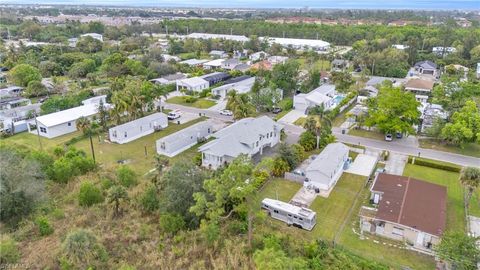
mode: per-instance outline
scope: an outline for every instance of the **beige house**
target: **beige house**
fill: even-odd
[[[371,203],[375,207],[362,207],[359,214],[360,218],[360,229],[361,233],[369,233],[395,240],[404,242],[409,248],[426,253],[433,254],[433,249],[440,241],[442,235],[445,230],[446,220],[446,211],[447,187],[438,185],[408,177],[381,173],[376,178],[371,190]]]

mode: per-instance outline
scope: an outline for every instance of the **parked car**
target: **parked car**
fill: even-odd
[[[167,117],[169,120],[173,120],[181,117],[181,111],[177,110],[175,110],[173,111],[168,113]]]
[[[399,132],[396,132],[396,138],[399,139],[403,138],[403,133]]]
[[[389,133],[385,135],[385,141],[392,141],[393,139],[393,135]]]
[[[223,115],[228,116],[232,116],[233,114],[233,112],[229,110],[225,110],[227,109],[223,110],[220,110],[220,114]]]
[[[273,107],[272,113],[277,114],[283,111],[281,110],[283,109],[276,107],[274,109]]]

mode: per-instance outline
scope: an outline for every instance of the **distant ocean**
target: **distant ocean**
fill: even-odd
[[[178,7],[225,8],[301,8],[305,7],[314,8],[358,9],[414,9],[437,10],[452,10],[456,9],[467,10],[480,10],[480,0],[390,0],[386,1],[370,0],[361,0],[357,1],[353,0],[299,0],[295,1],[289,0],[231,0],[227,1],[223,0],[179,0],[175,1],[169,0],[83,0],[75,0],[0,0],[0,4],[48,4],[71,5],[95,5],[118,6],[130,6],[139,7],[143,6],[150,7]]]

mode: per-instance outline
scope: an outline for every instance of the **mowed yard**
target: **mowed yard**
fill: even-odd
[[[373,240],[361,240],[358,235],[354,233],[354,229],[358,232],[358,213],[361,205],[368,201],[369,191],[365,186],[365,178],[360,176],[344,173],[328,198],[317,197],[310,207],[313,210],[317,212],[317,224],[311,232],[288,226],[284,223],[267,217],[261,226],[260,230],[265,231],[272,230],[278,232],[287,233],[294,238],[306,241],[312,241],[316,239],[322,239],[332,243],[336,235],[337,237],[337,246],[338,246],[360,256],[383,263],[397,269],[407,266],[413,269],[434,269],[434,261],[432,257],[382,244],[374,243]],[[273,198],[288,202],[301,187],[301,184],[296,183],[283,179],[274,179],[267,183],[258,195],[258,205],[263,198]],[[359,193],[357,202],[355,199]],[[386,242],[382,238],[381,242]]]
[[[203,98],[199,98],[193,102],[187,102],[188,96],[176,96],[166,100],[167,103],[177,104],[180,105],[202,109],[206,109],[211,107],[215,105],[216,104],[214,101]]]
[[[186,123],[178,125],[170,122],[169,126],[163,130],[154,133],[125,144],[110,143],[105,141],[105,134],[100,135],[100,141],[98,136],[93,137],[93,144],[95,151],[96,161],[103,166],[109,167],[116,166],[119,161],[125,160],[127,165],[141,175],[145,174],[154,167],[154,157],[156,154],[156,141],[161,138],[176,132],[194,124],[205,120],[205,117],[201,117]],[[3,140],[8,144],[10,143],[35,149],[39,149],[38,137],[36,135],[27,133],[21,133]],[[51,139],[41,138],[44,149],[51,152],[57,146],[62,146],[71,139],[82,135],[79,131],[74,133]],[[72,144],[72,146],[85,151],[87,155],[91,155],[91,150],[89,138],[83,138]]]

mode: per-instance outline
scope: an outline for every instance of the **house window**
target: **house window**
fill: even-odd
[[[47,133],[46,128],[42,127],[40,127],[40,132],[45,133]]]
[[[303,221],[303,218],[299,218],[299,220]]]
[[[274,213],[279,213],[278,210],[274,210]]]
[[[124,137],[127,138],[127,132],[124,132]]]
[[[117,138],[115,137],[117,137],[117,132],[115,131],[117,130],[113,131],[113,137]]]
[[[292,215],[290,214],[287,215],[290,217],[292,217]]]
[[[269,137],[269,133],[267,133],[267,140]]]
[[[209,133],[211,133],[211,129],[209,127],[207,131]]]
[[[273,132],[270,132],[270,137],[274,136],[273,135]]]
[[[256,145],[258,148],[259,143],[257,140]]]
[[[66,125],[71,126],[71,122],[67,122],[69,123]]]
[[[404,234],[404,230],[402,229],[403,228],[393,227],[392,232],[392,234],[400,236],[403,236]]]

